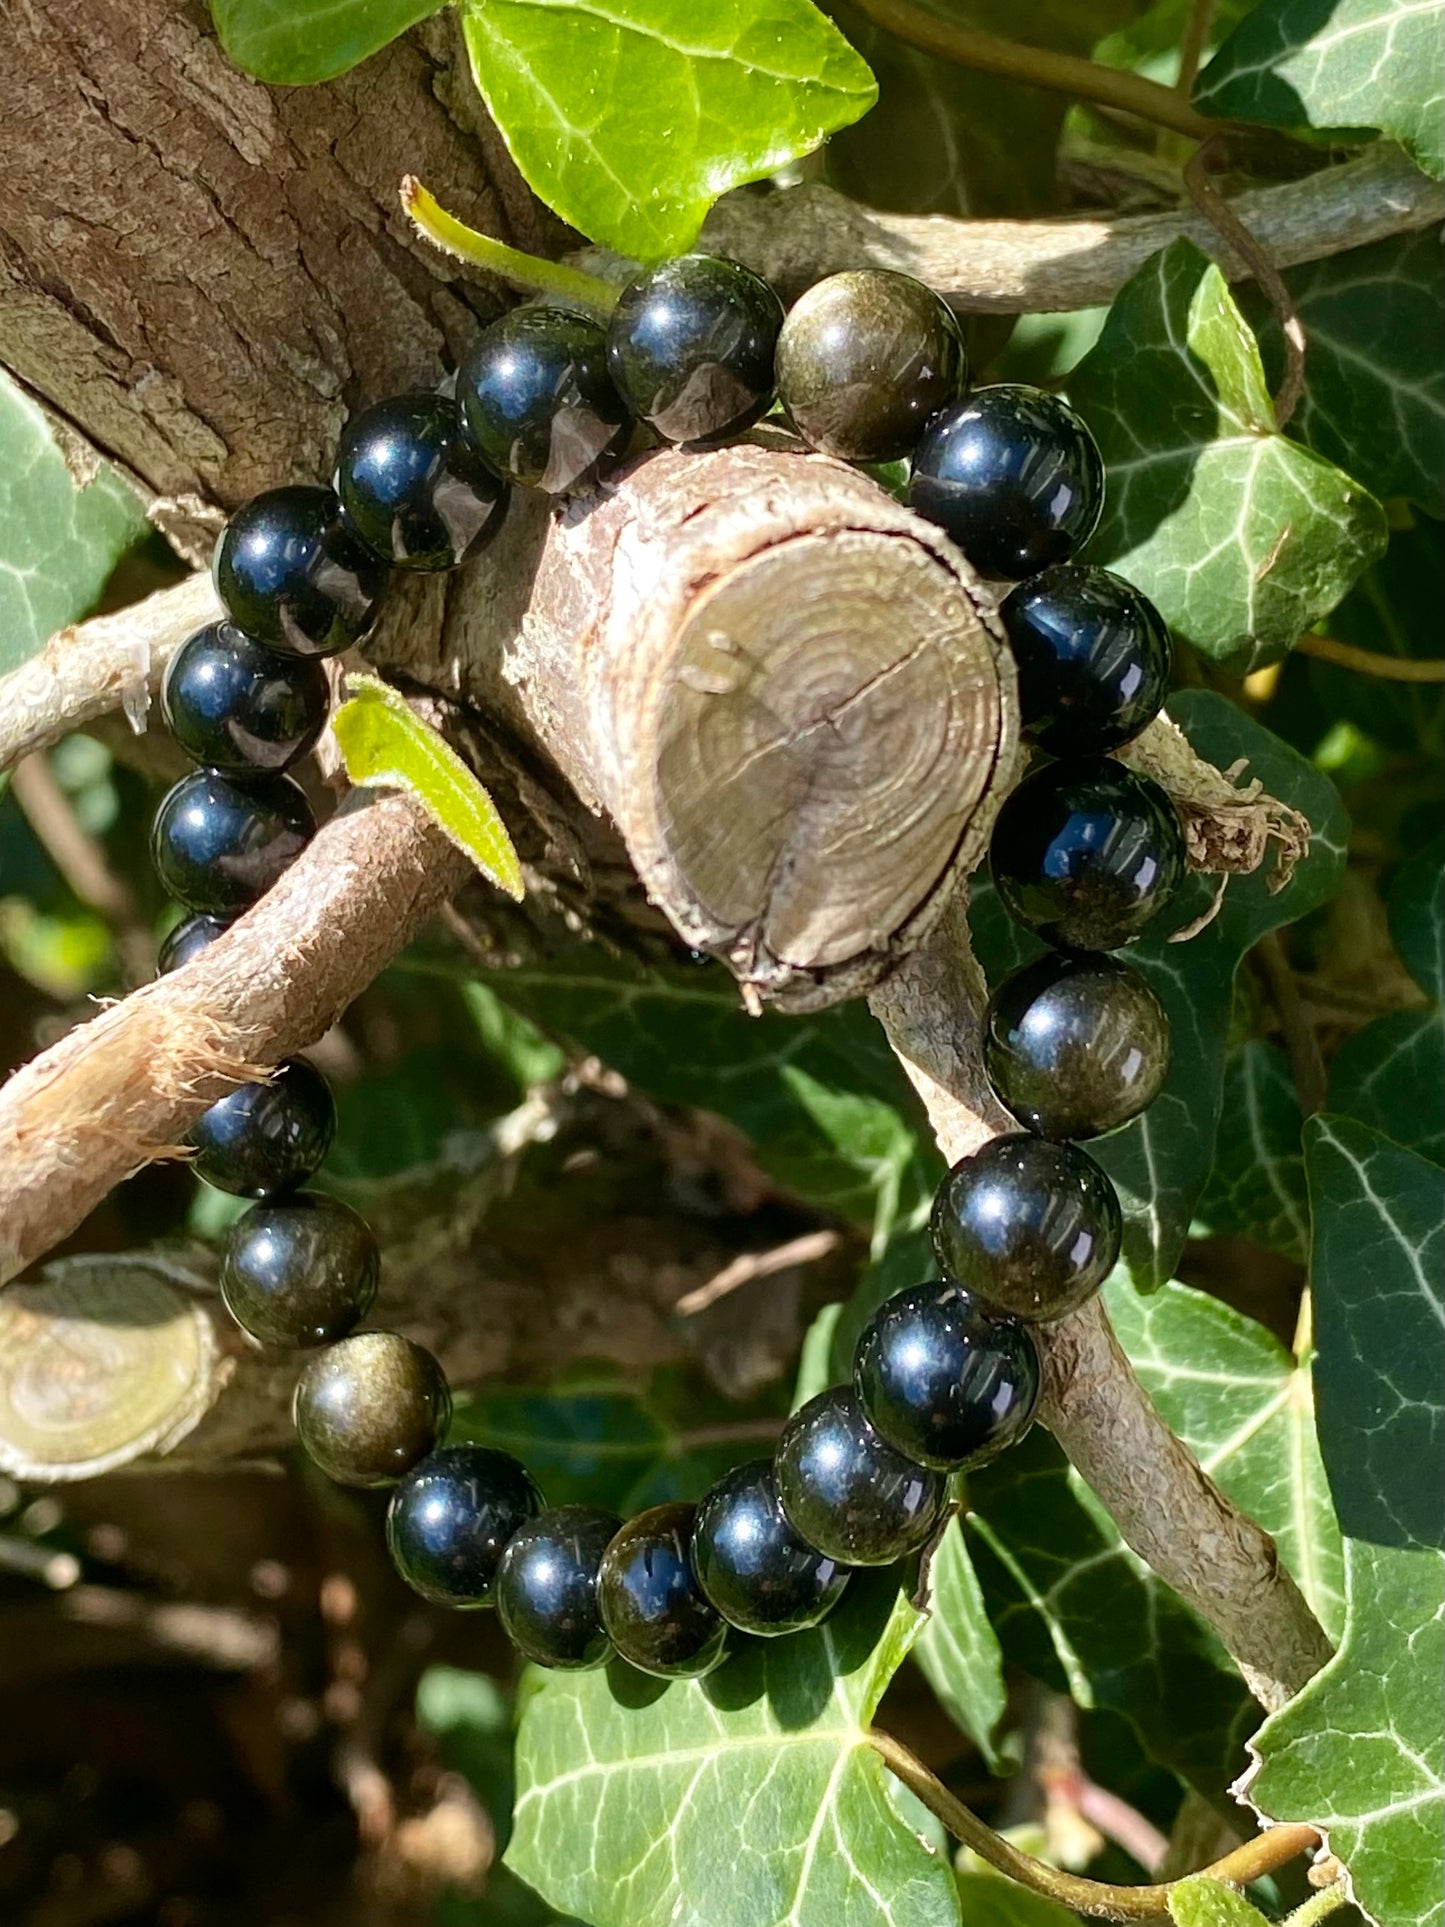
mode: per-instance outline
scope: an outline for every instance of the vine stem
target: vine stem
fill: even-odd
[[[403,210],[421,236],[454,257],[483,269],[523,291],[546,295],[604,317],[616,306],[619,291],[608,281],[579,269],[522,252],[474,230],[449,213],[414,176],[407,175],[399,186]]]
[[[1282,1927],[1311,1927],[1346,1904],[1350,1897],[1346,1881],[1339,1880],[1315,1894],[1288,1915],[1282,1923]]]
[[[1016,42],[947,20],[911,0],[854,0],[855,7],[874,25],[922,51],[958,65],[1122,111],[1194,139],[1203,140],[1219,130],[1222,123],[1200,114],[1176,91],[1138,75],[1079,57]]]
[[[1354,671],[1381,679],[1416,684],[1445,684],[1445,659],[1422,659],[1389,656],[1349,644],[1333,637],[1305,634],[1296,645],[1297,652]]]
[[[1090,1918],[1126,1922],[1167,1916],[1170,1895],[1177,1883],[1129,1886],[1098,1882],[1054,1868],[1019,1850],[966,1808],[906,1746],[888,1734],[873,1729],[867,1739],[887,1767],[957,1839],[1000,1872],[1026,1888]],[[1311,1826],[1286,1824],[1272,1827],[1200,1872],[1210,1878],[1241,1887],[1321,1844],[1318,1832]]]

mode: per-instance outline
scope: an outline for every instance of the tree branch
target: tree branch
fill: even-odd
[[[1332,1648],[1265,1531],[1231,1504],[1159,1416],[1119,1344],[1097,1300],[1083,1310],[1039,1329],[1046,1378],[1041,1418],[1112,1515],[1125,1541],[1217,1631],[1259,1702],[1271,1711],[1283,1704],[1330,1658]],[[971,948],[962,892],[922,946],[869,1001],[929,1112],[940,1147],[951,1163],[1013,1125],[990,1092],[980,1057],[981,1018],[987,992]]]

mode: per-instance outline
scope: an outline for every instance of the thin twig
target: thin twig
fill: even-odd
[[[1098,1882],[1051,1867],[1016,1848],[980,1820],[947,1789],[912,1752],[891,1736],[875,1730],[867,1738],[892,1773],[910,1789],[956,1838],[992,1866],[1021,1885],[1087,1917],[1123,1922],[1154,1919],[1167,1914],[1173,1883],[1132,1887]],[[1279,1868],[1302,1853],[1317,1849],[1321,1838],[1314,1828],[1301,1825],[1274,1826],[1201,1872],[1220,1881],[1239,1887]]]
[[[1317,1035],[1304,1007],[1296,977],[1278,932],[1272,932],[1258,940],[1253,953],[1268,984],[1272,1001],[1280,1022],[1301,1112],[1307,1118],[1324,1108],[1327,1086],[1327,1076]]]
[[[1188,100],[1201,64],[1204,50],[1217,8],[1217,0],[1192,0],[1181,41],[1179,73],[1174,87],[1181,97]]]
[[[832,1229],[823,1229],[802,1235],[767,1251],[742,1253],[703,1284],[679,1298],[674,1309],[681,1316],[693,1316],[744,1285],[794,1267],[815,1263],[835,1250],[841,1241],[841,1234]]]
[[[1123,69],[1115,69],[1087,59],[1017,42],[958,24],[908,0],[853,0],[856,7],[871,23],[918,49],[958,65],[1122,111],[1200,141],[1215,132],[1222,124],[1201,114],[1172,89]]]
[[[1216,135],[1205,141],[1191,156],[1184,169],[1184,182],[1198,210],[1214,225],[1238,255],[1249,263],[1251,273],[1276,314],[1281,330],[1285,356],[1283,372],[1273,399],[1276,427],[1285,428],[1304,392],[1306,339],[1302,320],[1286,284],[1268,250],[1210,179],[1211,170],[1224,164],[1228,138]]]
[[[1426,659],[1390,656],[1356,646],[1332,637],[1306,633],[1296,645],[1297,652],[1363,674],[1381,679],[1407,683],[1433,685],[1445,683],[1445,659],[1433,658]]]
[[[102,845],[85,830],[43,754],[33,753],[16,765],[11,776],[11,790],[31,829],[77,898],[100,914],[113,927],[128,983],[139,983],[154,973],[156,943],[131,889],[111,870]]]

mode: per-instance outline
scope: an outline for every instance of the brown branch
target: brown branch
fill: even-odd
[[[1041,1418],[1113,1517],[1125,1541],[1212,1626],[1224,1642],[1256,1697],[1271,1711],[1286,1702],[1330,1658],[1332,1649],[1266,1531],[1234,1507],[1165,1424],[1135,1375],[1099,1302],[1040,1329],[1046,1381]],[[971,950],[962,893],[922,946],[869,1001],[928,1110],[943,1155],[953,1162],[1012,1125],[990,1093],[978,1052],[985,985]]]
[[[148,1159],[168,1153],[200,1110],[255,1067],[269,1065],[318,1038],[413,933],[471,874],[467,862],[410,798],[389,794],[341,811],[323,830],[274,890],[192,965],[139,991],[75,1030],[19,1071],[0,1090],[0,1167],[5,1173],[5,1207],[0,1226],[0,1284],[15,1276],[79,1223],[112,1187]]]

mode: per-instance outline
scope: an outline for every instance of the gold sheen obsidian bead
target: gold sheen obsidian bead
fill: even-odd
[[[445,1432],[451,1413],[450,1391],[439,1363],[428,1351],[397,1333],[378,1331],[354,1334],[317,1355],[302,1372],[295,1391],[294,1420],[301,1444],[316,1464],[337,1483],[361,1487],[392,1485],[433,1448]]]

